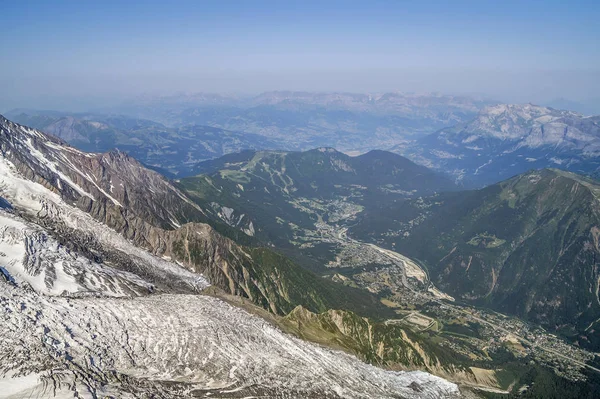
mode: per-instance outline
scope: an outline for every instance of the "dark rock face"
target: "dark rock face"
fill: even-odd
[[[189,221],[198,219],[202,213],[201,209],[193,204],[168,181],[157,173],[149,170],[123,152],[115,151],[103,154],[92,154],[79,151],[56,138],[13,123],[5,119],[0,119],[1,138],[0,147],[3,154],[17,169],[26,178],[40,183],[58,194],[66,201],[91,214],[97,219],[127,233],[129,227],[127,222],[137,217],[154,226],[171,229]]]
[[[413,381],[408,387],[415,391],[416,392],[423,392],[423,388],[415,381]]]

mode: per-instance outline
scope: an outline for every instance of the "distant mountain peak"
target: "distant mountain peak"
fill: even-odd
[[[401,152],[422,164],[453,175],[460,181],[473,182],[478,186],[497,182],[533,168],[556,167],[580,173],[600,174],[600,117],[585,117],[577,112],[562,110],[531,104],[498,104],[483,108],[471,121],[443,129],[419,140]]]
[[[335,148],[331,147],[319,147],[315,150],[324,153],[340,153]]]
[[[479,112],[478,117],[509,117],[515,120],[521,119],[527,121],[536,119],[545,116],[550,116],[554,118],[564,117],[569,115],[578,116],[582,116],[581,114],[571,111],[560,110],[548,107],[537,105],[530,103],[524,104],[498,104],[485,107]]]

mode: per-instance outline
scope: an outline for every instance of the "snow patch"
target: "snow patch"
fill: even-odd
[[[86,196],[93,200],[94,198],[71,180],[69,177],[60,172],[56,166],[56,164],[46,158],[43,153],[42,153],[34,147],[32,143],[31,138],[26,139],[26,143],[29,148],[31,154],[39,161],[41,165],[45,166],[60,177],[60,178],[74,189],[82,196]]]

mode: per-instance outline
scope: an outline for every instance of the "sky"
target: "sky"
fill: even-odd
[[[558,98],[584,102],[600,99],[600,1],[375,1],[226,1],[54,1],[0,0],[0,111],[21,107],[78,110],[118,102],[141,95],[165,95],[181,92],[208,92],[250,94],[273,90],[376,92],[388,91],[429,92],[478,95],[506,102],[543,102]]]

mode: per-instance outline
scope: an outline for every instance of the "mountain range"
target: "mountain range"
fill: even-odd
[[[305,229],[314,230],[316,223],[326,224],[351,217],[364,208],[405,198],[434,193],[438,190],[451,190],[457,188],[449,179],[396,154],[382,151],[374,151],[355,157],[350,157],[331,148],[320,148],[304,152],[263,151],[259,152],[247,151],[198,164],[197,171],[203,174],[178,180],[179,185],[199,204],[225,223],[276,247],[288,249],[296,247],[296,260],[315,258],[311,263],[321,264],[329,261],[329,255],[322,259],[323,251],[328,254],[333,243],[319,242],[301,246],[299,239]]]
[[[599,277],[596,272],[599,256],[597,244],[600,211],[598,196],[600,185],[596,180],[552,168],[529,172],[480,190],[460,191],[447,179],[400,156],[388,152],[376,151],[352,158],[326,147],[302,153],[270,152],[245,152],[202,163],[198,166],[205,174],[180,180],[179,184],[195,201],[224,222],[247,233],[251,225],[253,236],[283,249],[299,263],[328,265],[314,270],[327,275],[356,263],[361,267],[379,262],[367,249],[349,250],[345,236],[382,246],[423,262],[433,283],[451,296],[476,304],[534,321],[593,348],[598,340],[595,324],[600,317]]]
[[[439,305],[415,305],[414,291],[406,291],[406,286],[423,287],[436,295],[438,288],[449,296],[440,295],[443,300],[459,301],[457,306],[478,306],[515,316],[544,327],[554,334],[593,351],[597,351],[599,308],[597,264],[598,196],[600,184],[593,179],[557,169],[545,169],[525,173],[480,190],[460,191],[447,179],[392,153],[377,151],[351,158],[327,147],[305,152],[245,152],[198,164],[203,175],[182,179],[178,182],[191,198],[230,226],[247,232],[251,222],[253,236],[279,249],[302,265],[330,279],[375,292],[410,314],[416,309],[452,325],[454,319],[439,315]],[[332,316],[317,316],[295,311],[288,317],[319,326]],[[299,329],[299,333],[314,336],[315,332]],[[476,334],[469,326],[461,334]],[[504,321],[512,328],[521,322]],[[404,272],[412,283],[401,276]]]
[[[125,116],[16,111],[16,117],[58,137],[0,118],[0,219],[0,277],[4,309],[12,316],[2,332],[9,344],[3,359],[17,359],[4,369],[0,388],[26,386],[22,394],[44,396],[49,386],[123,397],[135,390],[150,395],[326,397],[454,397],[464,392],[490,398],[487,392],[544,397],[549,381],[562,396],[597,392],[594,377],[599,340],[598,210],[599,183],[589,176],[597,172],[597,118],[533,105],[500,105],[484,108],[472,119],[425,137],[419,133],[393,150],[405,155],[375,149],[353,157],[326,146],[304,151],[275,150],[286,135],[250,134],[191,124],[174,127]],[[249,101],[296,114],[312,107],[390,115],[409,105],[435,109],[433,96],[383,95],[379,97],[300,93],[272,93]],[[312,385],[306,371],[325,363],[328,375]],[[294,135],[284,143],[294,150],[312,143]],[[450,103],[472,104],[467,100],[441,96],[439,102],[446,111]],[[268,348],[255,367],[249,362],[261,345]],[[159,352],[167,360],[159,370],[150,368]],[[439,376],[418,372],[389,374],[385,369],[422,370]],[[132,340],[121,350],[110,350],[122,337]],[[195,342],[190,329],[205,331],[205,338]],[[476,167],[468,166],[486,156],[493,163]],[[553,165],[587,175],[558,169],[526,170]],[[485,188],[467,191],[460,187],[491,184]],[[179,309],[177,319],[167,317],[170,308]],[[177,327],[170,336],[156,331]],[[379,142],[363,135],[371,147]],[[222,107],[235,101],[222,97]],[[40,316],[29,320],[30,308]],[[544,155],[533,160],[535,150]]]
[[[279,143],[279,150],[303,150],[323,146],[334,147],[339,150],[364,152],[374,149],[387,149],[408,139],[432,132],[444,127],[467,121],[476,115],[479,109],[495,102],[463,96],[452,96],[437,94],[414,94],[394,92],[382,93],[323,93],[276,91],[245,98],[203,94],[181,95],[162,97],[145,97],[102,111],[155,120],[170,126],[205,125],[230,130],[262,135]]]
[[[92,152],[106,152],[117,149],[127,153],[147,166],[169,176],[186,175],[192,174],[194,166],[200,161],[247,149],[276,149],[278,144],[261,135],[234,132],[207,126],[193,125],[177,128],[169,128],[157,122],[118,115],[78,114],[48,111],[15,110],[10,113],[10,118],[19,123],[36,128],[60,138],[81,150]]]
[[[0,125],[2,224],[0,247],[3,280],[0,285],[6,322],[1,327],[3,342],[1,391],[9,397],[35,397],[79,395],[127,397],[154,396],[234,397],[253,395],[276,397],[363,397],[368,394],[383,397],[453,397],[459,394],[456,385],[422,372],[390,372],[361,363],[357,358],[295,339],[262,319],[203,292],[214,286],[218,298],[240,297],[250,301],[244,306],[259,313],[253,302],[276,314],[286,310],[286,300],[306,299],[289,303],[293,306],[304,304],[317,310],[327,305],[326,292],[343,302],[356,292],[363,307],[368,305],[369,294],[340,286],[335,293],[336,283],[322,282],[270,250],[241,246],[218,233],[209,225],[200,222],[205,212],[170,182],[121,152],[98,154],[82,152],[53,137],[1,118]],[[321,377],[315,377],[314,370],[322,370]]]
[[[428,136],[418,139],[410,145],[397,147],[395,150],[422,164],[437,170],[443,170],[467,186],[481,186],[497,182],[532,169],[556,167],[578,173],[596,175],[600,172],[600,116],[585,117],[575,112],[560,110],[528,104],[522,105],[512,105],[503,104],[484,108],[472,121],[442,129]]]
[[[600,172],[599,156],[600,138],[599,117],[529,104],[496,104],[468,98],[436,95],[316,93],[290,92],[274,92],[247,99],[223,97],[219,100],[207,95],[166,98],[151,98],[141,102],[138,108],[116,108],[135,117],[112,114],[74,114],[48,111],[14,110],[9,113],[11,119],[60,137],[80,150],[102,152],[117,148],[128,153],[146,165],[170,177],[187,177],[198,173],[197,165],[205,160],[248,149],[261,150],[304,151],[318,147],[330,147],[355,155],[378,149],[388,149],[448,176],[463,187],[476,188],[495,183],[532,169],[554,167],[597,177]],[[167,122],[172,128],[146,119],[137,119],[140,115]]]

